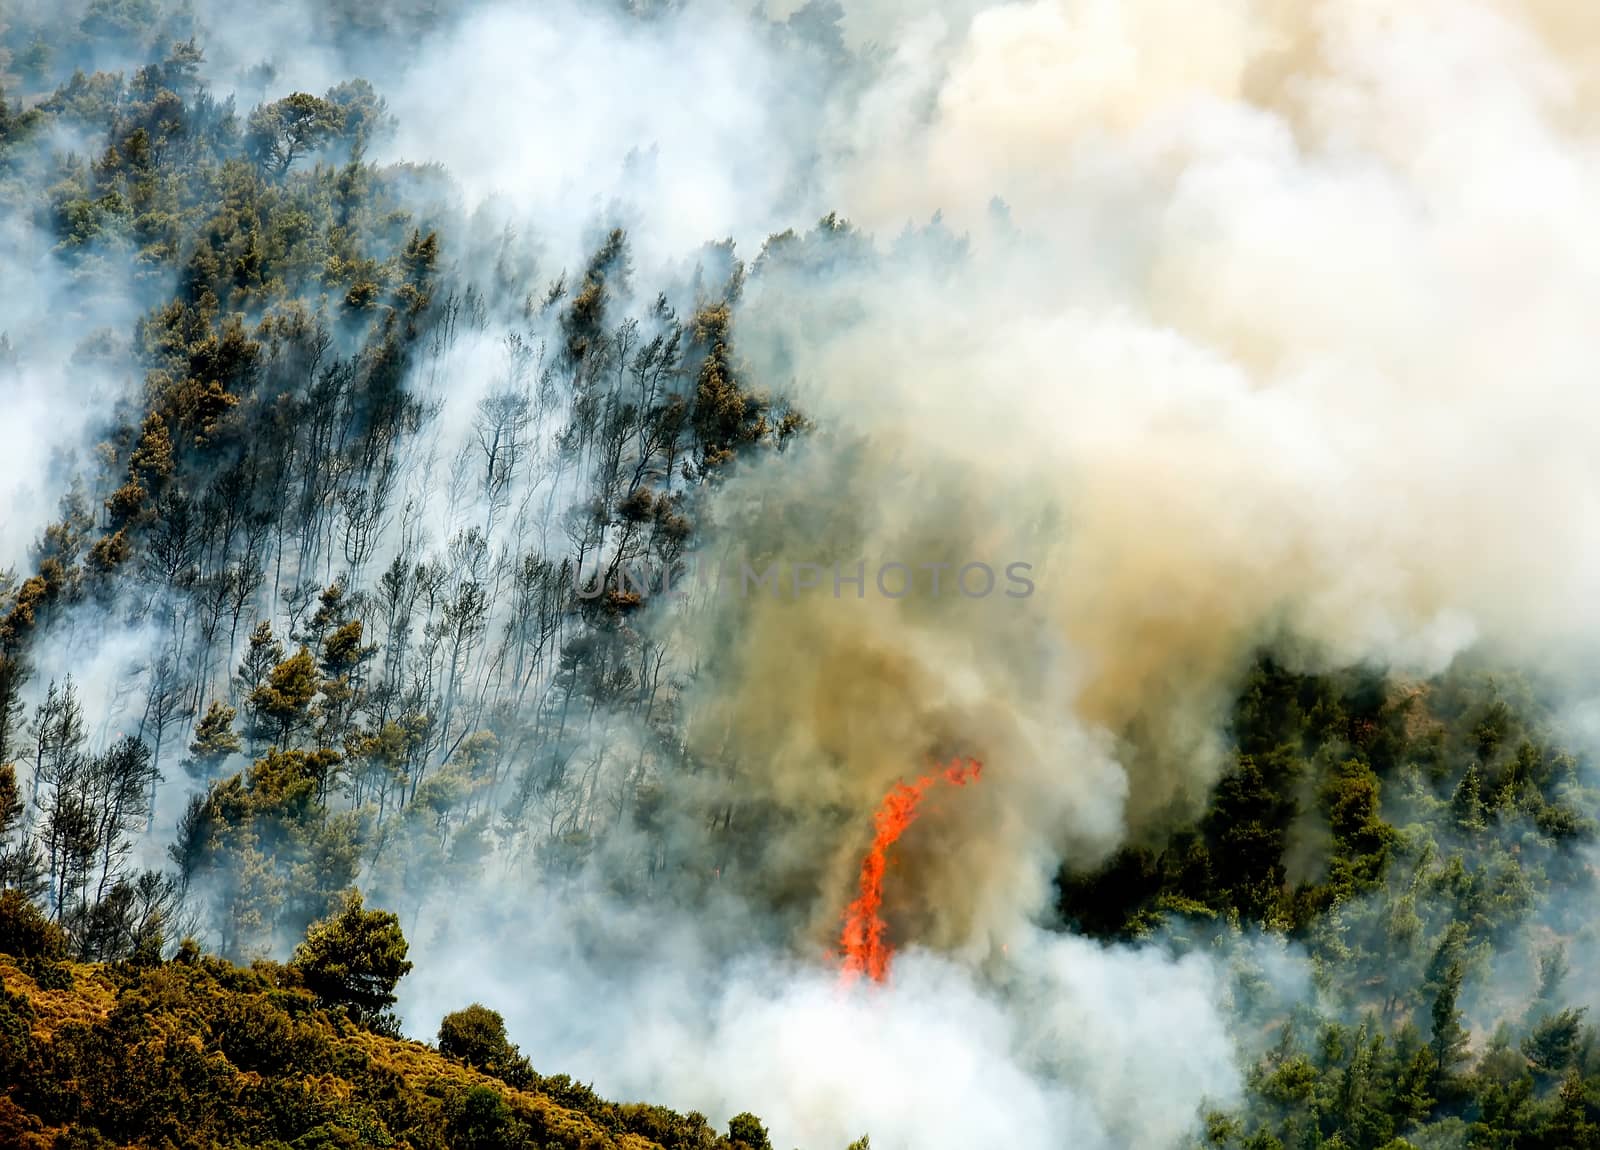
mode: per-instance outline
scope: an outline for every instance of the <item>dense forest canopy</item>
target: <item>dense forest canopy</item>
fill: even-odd
[[[1600,1146],[1594,857],[1600,817],[1587,672],[1599,639],[1592,400],[1597,23],[1538,0],[1431,0],[1394,12],[1359,0],[940,4],[424,0],[247,6],[224,0],[0,0],[0,507],[0,1144],[45,1147],[1019,1147],[1445,1150]]]

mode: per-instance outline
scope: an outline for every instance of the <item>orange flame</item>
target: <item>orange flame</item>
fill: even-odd
[[[864,974],[876,982],[885,982],[893,950],[886,938],[886,925],[880,916],[887,852],[915,819],[923,794],[941,779],[960,787],[979,778],[983,764],[975,759],[956,760],[942,770],[922,776],[910,785],[897,781],[874,815],[874,841],[861,866],[858,897],[847,907],[840,947],[843,956],[842,977],[850,982]]]

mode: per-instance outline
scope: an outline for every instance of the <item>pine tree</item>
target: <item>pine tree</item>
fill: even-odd
[[[151,412],[144,421],[141,437],[129,460],[130,479],[141,481],[146,490],[155,490],[172,475],[176,465],[172,440],[165,422],[157,412]]]
[[[25,808],[16,778],[15,765],[10,763],[0,764],[0,843],[8,841],[12,833],[18,826]]]
[[[769,1133],[756,1115],[746,1112],[735,1116],[730,1120],[728,1138],[731,1143],[742,1150],[772,1150]]]
[[[232,755],[242,751],[242,742],[232,727],[237,711],[219,700],[213,700],[195,729],[193,741],[189,745],[190,756],[183,764],[188,775],[203,782],[216,778],[223,763]]]
[[[1558,943],[1539,955],[1539,981],[1534,1000],[1529,1010],[1530,1016],[1540,1008],[1555,1005],[1569,971],[1564,945]]]
[[[1461,829],[1470,831],[1483,829],[1485,822],[1481,777],[1478,766],[1475,762],[1466,771],[1452,796],[1451,809],[1455,824]]]
[[[132,833],[144,826],[151,810],[150,798],[160,777],[150,747],[137,737],[125,736],[89,761],[88,782],[92,809],[96,816],[96,835],[100,849],[100,874],[94,901],[101,900],[121,874],[125,861],[133,850]]]
[[[270,857],[259,849],[257,836],[248,825],[230,832],[226,845],[227,866],[222,894],[222,912],[223,930],[220,949],[224,956],[236,960],[263,955],[269,949],[279,910],[284,902],[284,882],[277,872]]]
[[[1537,1072],[1552,1076],[1564,1073],[1575,1062],[1583,1036],[1582,1021],[1587,1008],[1574,1008],[1547,1015],[1537,1024],[1521,1044],[1522,1052]]]
[[[1452,963],[1445,974],[1442,984],[1432,1006],[1432,1038],[1431,1047],[1434,1057],[1433,1094],[1437,1096],[1465,1055],[1469,1034],[1461,1023],[1462,1015],[1458,1007],[1458,999],[1462,981],[1462,970],[1459,963]]]
[[[412,965],[406,958],[408,947],[396,915],[381,910],[366,911],[360,893],[352,888],[337,913],[312,926],[290,961],[300,972],[307,988],[326,1004],[345,1006],[355,1018],[368,1024],[380,1021],[385,1011],[396,1001],[393,991],[400,978],[411,971]]]
[[[22,798],[14,764],[0,764],[0,888],[16,890],[29,900],[38,898],[45,892],[44,863],[36,845],[22,830],[22,818],[27,808]]]
[[[266,681],[273,668],[285,659],[286,653],[282,645],[275,636],[269,621],[263,620],[254,627],[249,637],[247,648],[235,675],[236,690],[248,701]],[[251,718],[247,731],[253,753],[263,732],[259,717],[252,707]]]
[[[267,726],[275,731],[275,746],[286,746],[292,733],[306,721],[309,707],[319,688],[316,665],[309,650],[303,646],[296,654],[273,667],[264,681],[250,695],[248,705],[258,724]]]
[[[1574,1067],[1563,1080],[1558,1093],[1559,1109],[1547,1132],[1548,1144],[1559,1146],[1566,1150],[1593,1150],[1600,1145],[1600,1127],[1590,1120],[1587,1094],[1581,1073]]]

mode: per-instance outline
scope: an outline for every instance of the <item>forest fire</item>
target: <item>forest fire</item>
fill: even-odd
[[[894,949],[886,938],[886,926],[880,915],[888,849],[897,841],[917,816],[918,807],[925,792],[941,780],[960,787],[979,778],[983,764],[976,759],[956,760],[942,769],[925,775],[910,784],[897,782],[881,803],[874,816],[874,839],[861,865],[858,896],[847,909],[840,944],[843,980],[853,981],[863,974],[879,983],[885,981]]]

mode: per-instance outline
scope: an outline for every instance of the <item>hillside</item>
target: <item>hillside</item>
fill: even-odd
[[[0,1122],[0,1145],[150,1148],[473,1147],[939,1150],[1583,1150],[1600,1146],[1600,800],[1592,671],[1600,644],[1595,298],[1600,300],[1600,22],[1545,0],[1193,0],[827,0],[754,4],[707,0],[0,0]]]
[[[1592,962],[1596,795],[1584,765],[1557,742],[1560,728],[1526,682],[1467,669],[1425,682],[1390,682],[1371,674],[1334,678],[1300,675],[1268,661],[1257,666],[1238,699],[1231,728],[1238,754],[1200,819],[1148,846],[1132,845],[1094,873],[1062,875],[1059,906],[1068,924],[1102,937],[1170,936],[1180,946],[1234,953],[1234,1008],[1243,1029],[1262,1028],[1245,1106],[1212,1115],[1202,1144],[1264,1150],[1286,1147],[1582,1147],[1600,1145],[1600,1033],[1587,1018],[1595,987]],[[1238,945],[1258,932],[1297,941],[1313,991],[1284,991],[1281,952]]]
[[[26,956],[0,955],[0,1082],[0,1144],[17,1147],[177,1146],[485,1148],[536,1146],[590,1150],[670,1148],[765,1150],[766,1133],[750,1115],[736,1117],[728,1135],[718,1136],[700,1114],[681,1115],[659,1106],[610,1104],[566,1077],[541,1078],[507,1043],[497,1017],[478,1007],[440,1036],[459,1056],[353,1024],[343,1009],[328,1010],[302,983],[299,970],[266,961],[242,969],[185,946],[169,961],[95,965],[51,957],[64,941],[8,899],[0,945],[37,951]]]

